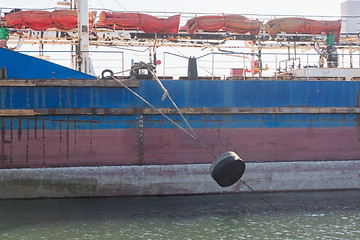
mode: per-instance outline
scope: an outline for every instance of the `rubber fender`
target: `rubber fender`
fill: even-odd
[[[228,187],[234,184],[238,181],[239,181],[245,171],[245,163],[236,153],[232,152],[226,152],[224,153],[218,157],[216,159],[213,163],[211,169],[211,175],[216,182],[222,187]]]

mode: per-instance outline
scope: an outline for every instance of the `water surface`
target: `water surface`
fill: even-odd
[[[332,192],[282,193],[263,194],[264,198],[277,208],[277,211],[255,194],[249,194],[198,196],[157,197],[101,198],[19,200],[0,200],[0,239],[126,239],[252,239],[360,239],[360,191],[336,191]]]

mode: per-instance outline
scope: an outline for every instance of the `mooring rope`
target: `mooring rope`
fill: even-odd
[[[177,123],[167,116],[160,110],[154,106],[149,102],[134,91],[127,86],[121,81],[112,76],[113,80],[117,81],[119,83],[125,88],[135,95],[137,97],[143,101],[152,108],[154,109],[160,114],[172,123],[178,127],[183,131],[189,135],[191,137],[195,139],[196,139],[196,136],[192,135],[192,134],[182,127]]]
[[[112,79],[121,84],[121,85],[132,93],[164,117],[195,140],[211,155],[216,159],[217,158],[215,154],[203,143],[190,125],[189,123],[176,104],[171,97],[168,91],[161,82],[161,81],[157,76],[155,72],[146,64],[144,62],[140,62],[139,66],[135,66],[138,68],[145,66],[148,70],[153,76],[164,92],[162,99],[163,102],[166,97],[168,97],[176,109],[179,114],[182,118],[188,127],[191,131],[191,133],[170,118],[159,109],[154,106],[149,102],[127,86],[120,80],[111,75]],[[241,179],[239,181],[245,185],[249,189],[256,194],[266,203],[277,211],[277,208],[274,206],[268,201],[258,192],[251,187],[245,182]],[[122,71],[124,72],[131,71],[131,68],[130,70]]]
[[[169,94],[167,89],[165,88],[156,74],[152,69],[148,68],[148,69],[154,77],[155,79],[161,87],[164,92],[164,94],[162,98],[162,101],[164,101],[165,97],[168,97],[171,102],[188,127],[191,131],[197,142],[207,151],[216,159],[216,155],[203,143],[190,125],[189,123],[176,104]]]
[[[132,90],[119,80],[115,78],[113,74],[109,76],[120,84],[136,96],[143,101],[152,108],[154,109],[160,114],[180,129],[190,136],[195,140],[211,155],[216,159],[216,155],[203,143],[190,125],[189,123],[178,107],[175,102],[171,97],[167,90],[161,82],[161,81],[156,74],[149,66],[150,65],[143,63],[145,62],[140,62],[140,63],[133,67],[133,69],[139,69],[142,67],[146,67],[147,69],[153,76],[162,89],[164,93],[162,98],[162,102],[167,96],[171,102],[176,109],[176,110],[182,118],[183,120],[191,131],[191,133],[189,132],[167,116],[160,110],[154,106],[149,102],[134,91]],[[131,71],[132,69],[128,70],[127,70],[117,73],[121,73]]]

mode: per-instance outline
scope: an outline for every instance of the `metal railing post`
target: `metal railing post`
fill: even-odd
[[[277,59],[277,53],[275,53],[275,80],[277,80],[278,73],[277,72],[277,62],[278,64]]]
[[[214,80],[214,54],[212,54],[212,80]]]
[[[246,74],[245,61],[245,57],[243,54],[243,80],[246,80]]]
[[[307,62],[306,75],[308,81],[309,79],[309,54],[307,54]]]
[[[125,62],[124,57],[124,52],[120,52],[122,53],[122,74],[124,79],[125,77],[125,71],[124,60]]]

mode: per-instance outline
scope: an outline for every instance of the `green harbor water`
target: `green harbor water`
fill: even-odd
[[[218,195],[208,196],[147,197],[111,198],[48,199],[32,200],[0,200],[0,239],[138,239],[154,240],[161,239],[360,239],[360,190],[347,191],[289,193],[274,193],[262,194],[277,210],[265,202],[255,194]]]

